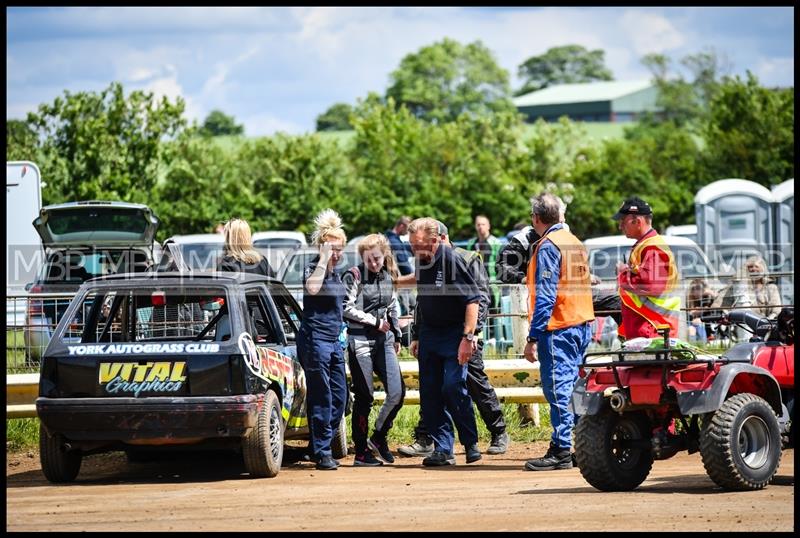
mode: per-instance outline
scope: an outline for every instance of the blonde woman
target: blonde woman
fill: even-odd
[[[223,271],[262,274],[267,276],[274,277],[275,273],[266,258],[253,248],[251,230],[248,223],[244,220],[236,218],[232,218],[224,225],[223,232],[225,239],[223,256],[218,263],[218,270]]]
[[[335,269],[342,256],[346,238],[339,215],[331,209],[326,209],[316,217],[312,243],[318,247],[320,252],[305,268],[303,278],[303,315],[297,345],[299,359],[304,369],[307,383],[307,411],[311,439],[310,448],[318,470],[336,470],[339,464],[332,456],[331,441],[344,415],[347,391],[344,356],[339,338],[343,324],[343,303],[345,292],[341,276]]]
[[[360,241],[357,248],[362,263],[348,270],[343,277],[346,293],[344,308],[344,316],[348,324],[348,354],[354,397],[353,409],[351,417],[352,433],[356,451],[354,466],[380,466],[382,462],[393,463],[394,458],[387,444],[387,435],[396,416],[403,404],[405,389],[397,357],[400,346],[401,330],[398,322],[397,307],[396,282],[399,272],[387,238],[381,234],[370,234]],[[368,438],[369,416],[373,402],[373,373],[378,375],[387,395],[377,417],[373,435]],[[380,460],[375,458],[371,450],[375,450]]]

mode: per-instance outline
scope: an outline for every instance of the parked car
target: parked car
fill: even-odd
[[[252,237],[253,246],[265,256],[273,269],[277,271],[288,254],[295,249],[307,246],[307,242],[305,236],[302,232],[292,231],[265,231],[254,233]]]
[[[29,294],[69,294],[62,298],[37,300],[29,298],[23,335],[31,359],[38,360],[50,340],[53,331],[62,318],[71,297],[85,281],[91,278],[119,273],[147,271],[153,264],[153,240],[160,221],[146,205],[112,201],[85,201],[45,206],[33,223],[45,249],[45,260],[35,280],[26,286]],[[81,312],[76,312],[73,323],[81,323]]]
[[[281,468],[285,439],[308,439],[305,375],[296,357],[296,338],[302,311],[285,287],[274,279],[260,275],[219,272],[119,275],[87,281],[76,294],[43,357],[36,408],[40,420],[40,456],[43,473],[50,482],[70,482],[78,476],[83,455],[124,449],[133,460],[148,452],[173,449],[234,448],[241,452],[250,477],[274,477]],[[332,443],[333,456],[338,459],[347,455],[346,420],[342,420]],[[66,318],[85,308],[87,314],[77,342],[67,336],[73,332]]]
[[[303,271],[306,266],[314,257],[318,256],[319,252],[318,248],[314,247],[296,249],[288,255],[277,272],[277,277],[289,290],[298,302],[302,305],[303,296],[302,283]],[[341,271],[345,271],[360,262],[357,251],[354,245],[347,245],[344,250],[337,269]]]
[[[690,225],[686,225],[670,226],[665,230],[665,236],[675,236],[684,237],[693,241],[697,243],[698,233],[697,226],[695,223]]]
[[[161,247],[162,251],[157,270],[162,272],[172,270],[211,271],[216,269],[218,260],[222,257],[224,246],[224,236],[220,234],[191,234],[189,235],[174,235],[163,241]]]

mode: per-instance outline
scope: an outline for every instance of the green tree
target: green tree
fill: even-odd
[[[36,133],[26,121],[13,119],[7,121],[7,161],[21,160],[36,161],[37,147],[37,137]]]
[[[716,94],[723,78],[729,73],[730,67],[725,57],[718,54],[711,48],[704,51],[686,56],[680,62],[691,73],[691,80],[686,80],[681,73],[672,74],[672,59],[665,55],[656,53],[649,54],[642,58],[642,63],[650,70],[659,93],[657,103],[661,111],[657,117],[651,116],[647,118],[647,122],[670,121],[680,126],[687,126],[697,129],[704,120],[708,110],[709,104]]]
[[[567,45],[548,49],[543,55],[530,57],[518,67],[518,75],[523,81],[523,85],[514,95],[521,95],[557,84],[578,83],[596,81],[613,80],[612,72],[605,66],[604,61],[605,52],[601,49],[589,50],[579,45]]]
[[[201,133],[210,136],[240,135],[244,135],[244,126],[240,124],[238,126],[235,122],[235,118],[215,109],[208,114],[204,121],[201,129]]]
[[[162,167],[168,164],[169,153],[161,142],[178,134],[186,126],[182,115],[184,108],[183,100],[178,98],[174,104],[165,97],[158,103],[150,92],[134,91],[126,96],[120,83],[114,82],[102,92],[64,92],[64,97],[58,97],[50,104],[40,104],[37,112],[28,114],[27,124],[36,132],[38,148],[37,162],[48,185],[43,192],[44,204],[77,200],[106,199],[148,203]]]
[[[435,216],[447,224],[453,238],[470,235],[474,232],[472,224],[475,212],[488,214],[496,230],[506,229],[527,213],[527,199],[531,186],[526,177],[525,149],[521,142],[522,130],[518,115],[505,113],[474,117],[462,114],[456,121],[437,125],[418,119],[405,107],[396,110],[391,97],[386,104],[373,103],[355,117],[355,142],[349,157],[355,169],[356,182],[351,197],[357,212],[351,219],[356,233],[387,229],[392,225],[392,216],[404,213],[413,216]]]
[[[478,41],[465,46],[454,40],[446,38],[444,40],[425,47],[404,57],[400,65],[391,75],[391,83],[386,93],[387,98],[391,97],[398,106],[406,106],[415,117],[431,122],[441,123],[454,120],[462,113],[477,115],[515,110],[510,98],[509,74],[497,64],[490,50]]]
[[[748,71],[746,81],[736,77],[722,84],[710,106],[709,120],[703,133],[708,144],[706,163],[709,179],[729,177],[749,179],[768,187],[794,177],[794,88],[771,89],[760,86],[756,77]]]
[[[235,189],[237,199],[244,205],[253,199],[246,186],[240,184],[232,167],[234,156],[224,150],[212,140],[187,131],[168,145],[172,158],[169,168],[155,188],[155,194],[150,205],[161,220],[157,238],[162,241],[172,235],[202,233],[210,230],[215,222],[222,222],[234,215],[239,208],[226,199],[226,194]]]
[[[349,118],[353,111],[353,107],[346,103],[336,103],[330,107],[316,118],[316,131],[340,131],[352,129]]]

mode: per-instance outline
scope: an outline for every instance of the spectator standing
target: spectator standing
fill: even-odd
[[[360,241],[357,248],[363,262],[344,273],[343,280],[346,291],[344,307],[344,316],[348,324],[348,354],[354,397],[353,410],[351,418],[352,432],[356,452],[353,466],[377,466],[382,464],[370,450],[376,451],[380,459],[387,463],[394,463],[394,458],[387,444],[387,435],[396,416],[403,404],[405,389],[397,357],[400,347],[401,333],[397,317],[395,282],[399,274],[387,238],[381,234],[370,234]],[[373,373],[377,374],[385,390],[386,396],[377,416],[373,435],[368,438],[369,417],[373,401]]]
[[[266,258],[253,248],[251,230],[248,223],[243,219],[233,218],[225,223],[223,230],[225,241],[223,249],[223,256],[218,263],[218,270],[225,271],[260,274],[271,277],[275,277],[274,271]]]
[[[412,274],[414,270],[410,263],[410,259],[413,255],[410,245],[400,238],[408,233],[408,228],[411,218],[404,215],[397,220],[394,227],[383,234],[388,240],[395,258],[400,275]]]
[[[334,433],[343,419],[347,395],[346,377],[343,348],[339,341],[343,328],[343,303],[345,291],[340,274],[335,270],[347,240],[340,218],[333,209],[325,209],[315,219],[316,228],[312,235],[312,244],[317,245],[320,252],[305,268],[303,278],[303,314],[297,346],[298,356],[305,373],[307,384],[307,410],[312,458],[318,470],[337,470],[339,462],[332,458],[331,444]]]

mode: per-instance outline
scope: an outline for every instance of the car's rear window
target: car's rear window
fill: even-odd
[[[148,226],[148,222],[142,210],[129,210],[121,211],[117,208],[93,208],[89,211],[83,207],[72,209],[63,209],[54,214],[48,222],[48,226],[52,234],[57,235],[88,231],[108,231],[139,234],[143,234]]]
[[[116,249],[84,251],[73,249],[71,250],[53,252],[48,258],[45,268],[45,281],[50,284],[61,283],[81,283],[91,278],[128,272],[143,272],[147,270],[149,263],[147,254],[141,250],[131,249],[120,250]]]
[[[188,340],[221,342],[230,339],[232,331],[228,309],[228,297],[224,288],[204,287],[169,287],[91,291],[82,298],[80,306],[73,313],[71,323],[65,326],[60,337],[68,343],[145,342]]]

